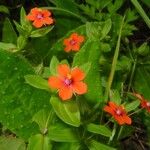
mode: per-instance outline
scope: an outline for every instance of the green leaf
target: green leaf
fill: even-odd
[[[9,10],[6,6],[2,5],[0,5],[0,12],[3,13],[9,14]]]
[[[28,34],[28,33],[18,22],[14,21],[14,23],[18,32],[20,32],[18,33],[24,36],[27,36]]]
[[[85,75],[87,75],[90,69],[91,65],[91,64],[92,63],[88,62],[78,67],[83,71],[84,71]]]
[[[0,49],[2,49],[8,51],[13,52],[17,51],[17,49],[16,45],[15,45],[11,43],[6,43],[0,42]]]
[[[56,75],[57,73],[57,67],[59,63],[59,61],[56,56],[53,56],[50,63],[50,71],[52,75]]]
[[[137,69],[135,73],[134,81],[134,85],[133,85],[136,92],[141,93],[143,96],[144,94],[145,99],[150,99],[150,91],[149,93],[150,89],[150,81],[149,77],[150,77],[149,69],[145,69],[147,68],[143,66],[142,66],[138,68]],[[149,68],[149,66],[147,67]]]
[[[2,40],[3,42],[16,44],[17,42],[17,35],[9,19],[7,17],[4,22],[2,33]]]
[[[150,51],[150,47],[149,47],[147,42],[144,42],[137,50],[138,54],[143,55],[141,56],[145,56],[148,55]]]
[[[20,50],[24,49],[25,45],[26,47],[27,42],[27,38],[24,36],[20,35],[17,40],[17,48]]]
[[[32,27],[29,21],[27,20],[26,15],[25,9],[22,7],[20,13],[20,23],[24,30],[25,28],[26,32],[31,32],[32,28]]]
[[[87,22],[86,25],[86,32],[88,39],[92,40],[90,41],[98,40],[99,39],[101,35],[100,36],[101,28],[102,23],[92,22]]]
[[[48,130],[49,131],[48,134],[49,132],[48,136],[52,141],[61,142],[78,142],[78,140],[75,130],[74,132],[72,128],[68,128],[58,125],[54,125],[56,126],[50,126]]]
[[[114,148],[101,143],[94,140],[93,140],[89,143],[91,144],[87,147],[91,150],[117,150]]]
[[[36,37],[40,37],[44,36],[51,31],[54,27],[55,26],[49,26],[44,28],[38,29],[37,29],[31,32],[30,37],[33,37],[31,38]]]
[[[0,139],[0,150],[26,150],[26,146],[23,140],[15,137],[13,137],[9,136],[11,137],[7,136],[8,137],[1,136]]]
[[[102,39],[100,40],[104,39],[109,32],[111,28],[112,24],[112,23],[111,19],[109,19],[105,21],[103,27],[102,25],[101,34],[102,34],[100,39]]]
[[[40,76],[36,75],[26,75],[25,77],[26,83],[27,83],[32,86],[39,89],[43,89],[49,91],[50,89],[48,83],[48,81],[44,79]]]
[[[28,150],[51,150],[52,148],[52,146],[48,137],[40,134],[35,134],[37,135],[33,135],[29,140]]]
[[[55,4],[58,8],[62,8],[66,10],[68,10],[77,14],[78,14],[78,10],[75,2],[73,1],[75,0],[60,0],[62,1],[58,0],[55,0],[54,4],[55,2]]]
[[[91,66],[89,71],[85,79],[85,83],[86,83],[88,87],[88,91],[85,95],[85,96],[88,100],[92,102],[96,102],[101,100],[102,92],[102,88],[100,76],[100,71],[99,60],[101,53],[99,46],[100,42],[98,41],[87,41],[77,54],[75,56],[73,62],[73,66],[80,66],[86,63],[91,62]]]
[[[137,100],[130,103],[128,103],[125,105],[125,109],[128,113],[129,112],[136,109],[140,104],[140,102],[141,101]]]
[[[80,114],[78,106],[75,101],[72,100],[68,101],[64,102],[66,101],[61,101],[59,98],[55,97],[51,97],[50,102],[53,108],[56,113],[57,116],[63,121],[68,124],[73,126],[78,127],[80,126]]]
[[[118,90],[111,90],[110,93],[110,97],[111,101],[112,101],[119,105],[121,104],[121,99],[120,94]]]
[[[50,123],[53,116],[53,113],[55,113],[51,110],[49,111],[45,109],[43,109],[41,110],[34,115],[32,120],[34,121],[39,125],[41,133],[45,134],[48,130],[49,123]]]
[[[110,128],[109,130],[106,126],[102,125],[98,125],[91,123],[88,125],[87,126],[87,130],[90,132],[102,135],[108,137],[110,137],[112,134],[110,130]]]
[[[35,75],[35,73],[31,65],[22,57],[16,55],[12,53],[7,52],[0,49],[0,92],[0,99],[1,97],[0,106],[0,122],[8,129],[14,133],[18,136],[27,140],[31,135],[39,133],[39,129],[37,124],[34,122],[32,122],[32,118],[36,112],[37,113],[40,110],[44,108],[47,109],[50,107],[49,100],[50,95],[49,92],[42,90],[37,89],[25,83],[24,75],[31,74]]]

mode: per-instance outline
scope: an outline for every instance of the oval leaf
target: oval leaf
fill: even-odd
[[[140,104],[140,101],[138,100],[136,101],[134,101],[130,103],[125,105],[125,108],[127,112],[129,112],[136,109]]]
[[[106,127],[102,125],[97,125],[92,123],[88,125],[87,126],[87,130],[90,132],[103,135],[103,136],[110,137],[112,134],[110,130]]]
[[[32,86],[40,89],[48,90],[49,92],[50,89],[48,83],[48,81],[37,75],[26,75],[25,77],[26,83],[27,83]]]
[[[51,150],[52,148],[52,146],[48,137],[41,134],[37,134],[33,136],[29,139],[29,141],[28,150]]]
[[[30,37],[40,37],[44,36],[53,29],[54,26],[50,26],[48,27],[47,27],[39,29],[32,31]]]
[[[51,140],[58,142],[78,142],[78,139],[75,131],[74,133],[73,130],[70,128],[66,128],[62,126],[58,125],[54,125],[56,126],[50,126],[48,130],[49,135],[48,135]]]
[[[75,101],[71,101],[73,100],[65,102],[64,102],[59,99],[60,98],[55,97],[51,97],[50,102],[52,104],[53,108],[56,113],[58,117],[66,123],[73,126],[78,127],[80,126],[80,115],[78,106]]]

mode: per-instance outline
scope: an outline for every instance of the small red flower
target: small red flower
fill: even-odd
[[[105,106],[104,108],[104,112],[105,111],[112,115],[114,118],[119,124],[120,125],[126,124],[130,125],[132,122],[131,118],[128,116],[123,106],[119,105],[121,106],[116,105],[114,102],[109,102],[109,104],[108,102],[109,106]]]
[[[141,107],[145,109],[149,112],[150,112],[150,101],[146,100],[141,94],[137,93],[133,93],[134,96],[138,98],[141,102]]]
[[[64,51],[65,50],[67,52],[72,51],[70,50],[75,51],[79,51],[80,49],[81,44],[84,42],[84,36],[80,35],[79,35],[76,33],[72,33],[69,38],[65,39],[64,39],[63,43],[65,47]]]
[[[73,68],[72,70],[67,66],[69,65],[63,64],[59,64],[57,70],[58,74],[57,76],[53,76],[49,77],[48,82],[50,87],[54,89],[58,89],[59,95],[59,97],[63,100],[67,100],[71,98],[74,92],[80,95],[86,93],[87,91],[87,85],[82,81],[85,77],[85,75],[83,71],[78,68]]]
[[[52,17],[51,16],[51,12],[50,11],[38,8],[33,8],[33,10],[32,8],[30,12],[27,16],[27,18],[28,20],[33,22],[33,26],[36,26],[34,27],[39,28],[43,26],[44,25],[48,25],[53,24],[54,21]]]

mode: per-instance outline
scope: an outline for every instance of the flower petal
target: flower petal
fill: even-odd
[[[58,66],[57,71],[58,69],[58,74],[61,76],[65,77],[70,73],[70,69],[68,65],[64,64],[62,64]]]
[[[35,14],[39,13],[40,9],[36,7],[32,9],[31,8],[31,13],[34,14]]]
[[[83,94],[87,92],[87,85],[85,83],[81,82],[74,82],[72,86],[73,91],[78,94],[81,95],[79,94]]]
[[[42,10],[42,13],[44,17],[48,17],[51,16],[51,12],[47,10]]]
[[[71,98],[73,94],[72,90],[70,90],[72,89],[68,87],[64,87],[60,89],[59,92],[59,96],[62,100],[66,100],[71,99]]]
[[[39,28],[43,26],[43,21],[39,20],[35,20],[33,23],[33,25],[37,28]]]
[[[78,40],[80,43],[84,42],[84,36],[78,36]]]
[[[26,16],[27,19],[31,21],[34,21],[35,20],[35,16],[30,14]]]
[[[43,19],[43,23],[46,24],[51,25],[49,24],[53,24],[53,22],[54,22],[52,18],[48,17],[47,17]]]
[[[74,45],[73,44],[72,49],[74,51],[79,51],[80,49],[80,45],[78,43]]]
[[[126,123],[125,122],[122,116],[120,116],[114,115],[115,120],[120,124],[118,125],[122,125]]]
[[[123,117],[125,123],[130,125],[132,122],[131,118],[126,115],[124,116]]]
[[[118,109],[118,107],[115,103],[110,101],[109,103],[108,103],[111,108],[115,111],[117,107]]]
[[[62,81],[57,77],[53,76],[51,76],[50,78],[49,76],[48,83],[51,88],[58,89],[62,87],[63,85]]]
[[[113,109],[109,106],[106,106],[103,108],[105,112],[107,112],[112,115],[114,115],[114,113]]]
[[[80,81],[84,79],[85,77],[85,73],[81,70],[78,68],[74,68],[73,70],[72,68],[71,74],[73,81]]]

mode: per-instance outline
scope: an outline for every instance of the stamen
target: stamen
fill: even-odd
[[[70,39],[70,44],[73,45],[75,45],[77,42],[76,41],[72,39],[71,41]]]
[[[37,19],[43,19],[43,15],[40,13],[37,15]]]
[[[64,81],[65,85],[67,85],[67,86],[71,85],[72,81],[71,79],[66,78]]]
[[[116,113],[117,115],[121,115],[122,113],[122,111],[118,109],[117,108]]]
[[[147,107],[150,107],[150,102],[148,102],[146,103]]]

